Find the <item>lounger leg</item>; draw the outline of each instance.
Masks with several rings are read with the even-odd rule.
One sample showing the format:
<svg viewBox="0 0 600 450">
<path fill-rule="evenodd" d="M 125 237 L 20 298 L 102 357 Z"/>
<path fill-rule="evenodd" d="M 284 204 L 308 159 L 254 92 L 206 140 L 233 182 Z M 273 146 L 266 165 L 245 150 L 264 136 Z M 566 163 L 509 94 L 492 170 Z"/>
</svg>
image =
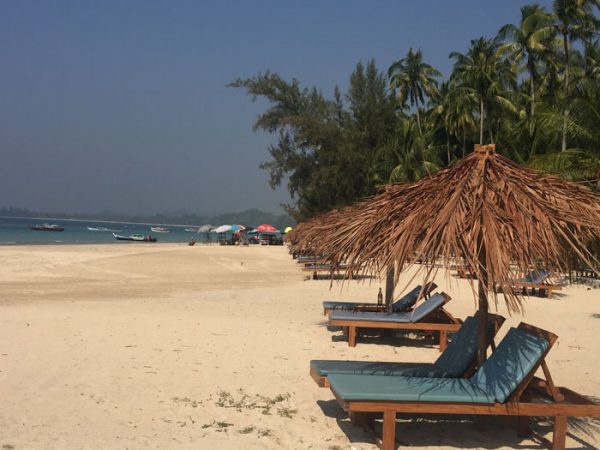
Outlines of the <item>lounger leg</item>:
<svg viewBox="0 0 600 450">
<path fill-rule="evenodd" d="M 560 416 L 556 416 L 554 420 L 553 440 L 552 445 L 552 450 L 564 450 L 566 443 L 567 417 L 562 415 Z"/>
<path fill-rule="evenodd" d="M 517 417 L 517 432 L 519 437 L 529 437 L 531 434 L 530 421 L 531 423 L 530 417 L 524 416 L 521 416 Z"/>
<path fill-rule="evenodd" d="M 440 352 L 444 352 L 447 346 L 448 338 L 448 332 L 445 330 L 440 330 L 439 345 L 439 350 Z"/>
<path fill-rule="evenodd" d="M 348 327 L 348 343 L 350 347 L 355 347 L 356 345 L 356 327 L 352 326 Z"/>
<path fill-rule="evenodd" d="M 395 450 L 395 442 L 396 420 L 396 413 L 393 411 L 385 411 L 383 419 L 382 446 L 382 450 Z"/>
<path fill-rule="evenodd" d="M 358 427 L 364 427 L 366 424 L 366 420 L 367 414 L 364 412 L 351 412 L 349 415 L 352 424 Z"/>
</svg>

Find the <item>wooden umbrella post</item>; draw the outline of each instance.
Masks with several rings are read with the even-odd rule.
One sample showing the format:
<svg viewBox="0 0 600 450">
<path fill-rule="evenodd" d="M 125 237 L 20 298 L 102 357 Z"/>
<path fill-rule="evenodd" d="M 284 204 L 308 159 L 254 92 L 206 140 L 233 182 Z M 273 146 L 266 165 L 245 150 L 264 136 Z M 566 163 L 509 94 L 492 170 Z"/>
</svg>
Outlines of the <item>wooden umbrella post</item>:
<svg viewBox="0 0 600 450">
<path fill-rule="evenodd" d="M 392 309 L 393 297 L 395 285 L 395 270 L 393 262 L 388 268 L 386 275 L 386 282 L 385 297 L 386 311 L 389 313 L 393 312 Z"/>
</svg>

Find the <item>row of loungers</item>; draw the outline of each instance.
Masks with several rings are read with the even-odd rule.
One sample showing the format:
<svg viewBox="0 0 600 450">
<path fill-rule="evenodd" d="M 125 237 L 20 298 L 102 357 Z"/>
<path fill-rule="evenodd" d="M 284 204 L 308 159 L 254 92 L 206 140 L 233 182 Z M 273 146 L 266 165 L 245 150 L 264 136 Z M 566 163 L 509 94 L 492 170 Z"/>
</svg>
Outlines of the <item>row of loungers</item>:
<svg viewBox="0 0 600 450">
<path fill-rule="evenodd" d="M 320 387 L 329 387 L 340 405 L 350 416 L 353 423 L 373 431 L 374 421 L 382 417 L 382 431 L 377 443 L 385 450 L 395 449 L 396 417 L 397 413 L 426 414 L 430 413 L 517 416 L 519 435 L 528 434 L 530 417 L 553 417 L 554 423 L 551 447 L 556 450 L 565 448 L 567 417 L 600 417 L 600 405 L 566 388 L 555 386 L 544 358 L 558 338 L 555 334 L 524 323 L 510 330 L 496 348 L 493 340 L 504 321 L 503 317 L 490 313 L 487 333 L 493 352 L 486 362 L 476 370 L 477 336 L 477 316 L 469 317 L 450 331 L 435 322 L 403 322 L 397 318 L 390 322 L 386 317 L 407 314 L 414 317 L 423 314 L 418 309 L 426 305 L 424 319 L 441 307 L 450 299 L 445 293 L 432 295 L 411 312 L 401 311 L 391 314 L 360 310 L 363 304 L 322 305 L 330 310 L 330 323 L 352 329 L 378 327 L 387 328 L 390 323 L 401 324 L 398 329 L 436 330 L 441 332 L 456 331 L 450 344 L 439 346 L 443 353 L 432 363 L 313 360 L 310 364 L 310 375 Z M 419 297 L 425 291 L 419 287 L 407 294 L 408 298 Z M 543 379 L 534 376 L 540 367 L 543 373 Z"/>
</svg>

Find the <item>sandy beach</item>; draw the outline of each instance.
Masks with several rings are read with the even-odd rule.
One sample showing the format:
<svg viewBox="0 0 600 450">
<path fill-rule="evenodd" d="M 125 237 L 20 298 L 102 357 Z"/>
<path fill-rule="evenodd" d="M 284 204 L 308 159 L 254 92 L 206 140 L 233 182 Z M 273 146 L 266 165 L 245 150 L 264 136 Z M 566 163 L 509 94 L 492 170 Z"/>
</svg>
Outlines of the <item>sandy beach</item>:
<svg viewBox="0 0 600 450">
<path fill-rule="evenodd" d="M 0 449 L 190 448 L 199 449 L 376 449 L 370 437 L 352 426 L 327 389 L 319 389 L 309 375 L 309 359 L 366 359 L 388 361 L 434 361 L 439 350 L 429 342 L 394 341 L 394 345 L 378 345 L 374 340 L 351 349 L 338 333 L 328 332 L 320 301 L 327 299 L 359 299 L 376 301 L 379 279 L 330 285 L 327 280 L 309 280 L 283 247 L 229 247 L 171 244 L 0 247 L 0 380 Z M 557 333 L 559 340 L 547 358 L 555 382 L 599 400 L 600 396 L 600 367 L 598 329 L 600 322 L 600 290 L 581 284 L 564 287 L 551 299 L 532 297 L 525 303 L 526 315 L 510 317 L 501 303 L 497 310 L 508 318 L 497 338 L 522 320 Z M 445 419 L 433 421 L 403 417 L 398 427 L 398 440 L 412 448 L 541 448 L 534 440 L 520 440 L 506 419 L 492 419 L 486 432 L 476 429 L 470 420 Z M 453 298 L 446 308 L 461 319 L 476 310 L 468 282 L 440 275 L 437 284 Z M 600 444 L 600 421 L 574 421 L 567 435 L 567 448 L 598 448 Z M 551 426 L 542 420 L 535 429 L 550 436 Z M 410 274 L 402 275 L 398 288 L 407 285 Z"/>
</svg>

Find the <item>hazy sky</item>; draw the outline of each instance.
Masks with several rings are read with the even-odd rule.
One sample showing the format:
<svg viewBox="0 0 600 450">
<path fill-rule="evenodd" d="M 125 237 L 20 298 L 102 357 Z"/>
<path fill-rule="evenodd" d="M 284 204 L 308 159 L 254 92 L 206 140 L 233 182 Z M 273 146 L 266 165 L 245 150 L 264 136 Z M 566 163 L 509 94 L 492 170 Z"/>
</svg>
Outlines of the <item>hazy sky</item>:
<svg viewBox="0 0 600 450">
<path fill-rule="evenodd" d="M 252 76 L 267 69 L 318 87 L 328 96 L 336 83 L 345 89 L 348 77 L 357 62 L 375 58 L 381 70 L 404 55 L 410 46 L 423 49 L 426 60 L 447 74 L 452 66 L 447 54 L 454 50 L 465 52 L 472 38 L 494 35 L 502 24 L 518 21 L 521 0 L 317 1 L 103 1 L 21 1 L 0 2 L 0 206 L 21 206 L 40 211 L 91 212 L 109 209 L 117 212 L 145 213 L 184 210 L 195 212 L 235 211 L 253 207 L 279 212 L 279 203 L 289 200 L 285 188 L 272 192 L 267 183 L 267 173 L 256 166 L 268 159 L 267 146 L 275 137 L 250 130 L 258 113 L 264 111 L 265 103 L 252 103 L 243 91 L 224 87 L 234 78 Z"/>
</svg>

